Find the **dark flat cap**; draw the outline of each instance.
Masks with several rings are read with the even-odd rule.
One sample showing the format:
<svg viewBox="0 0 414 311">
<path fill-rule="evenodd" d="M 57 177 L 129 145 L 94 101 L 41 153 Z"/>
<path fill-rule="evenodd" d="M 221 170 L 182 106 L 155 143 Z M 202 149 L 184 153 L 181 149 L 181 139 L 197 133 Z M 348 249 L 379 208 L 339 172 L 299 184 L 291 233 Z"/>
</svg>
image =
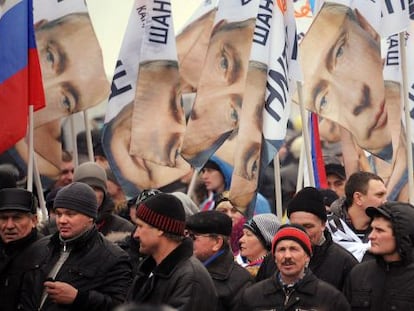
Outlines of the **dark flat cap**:
<svg viewBox="0 0 414 311">
<path fill-rule="evenodd" d="M 186 222 L 186 228 L 192 231 L 197 233 L 208 234 L 218 234 L 226 236 L 230 236 L 232 229 L 232 222 L 231 218 L 227 215 L 221 212 L 217 211 L 203 211 L 195 214 L 189 217 Z"/>
</svg>

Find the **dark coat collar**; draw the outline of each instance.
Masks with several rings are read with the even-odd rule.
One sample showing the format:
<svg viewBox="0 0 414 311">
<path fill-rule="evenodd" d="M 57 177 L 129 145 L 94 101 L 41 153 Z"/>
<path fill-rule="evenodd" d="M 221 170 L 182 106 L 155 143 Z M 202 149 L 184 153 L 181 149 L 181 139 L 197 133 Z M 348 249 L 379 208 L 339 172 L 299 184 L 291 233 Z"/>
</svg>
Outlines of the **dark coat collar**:
<svg viewBox="0 0 414 311">
<path fill-rule="evenodd" d="M 213 279 L 224 280 L 228 279 L 230 276 L 233 269 L 232 270 L 232 266 L 234 263 L 234 259 L 233 254 L 229 251 L 231 250 L 225 250 L 224 253 L 219 256 L 208 265 L 206 267 Z"/>
<path fill-rule="evenodd" d="M 302 280 L 295 285 L 295 291 L 299 293 L 303 293 L 303 294 L 312 296 L 316 294 L 316 289 L 317 289 L 312 283 L 315 279 L 316 281 L 316 276 L 310 271 L 312 270 L 307 269 L 305 273 L 305 275 Z M 281 284 L 278 278 L 278 272 L 277 272 L 271 277 L 272 285 L 272 286 L 265 287 L 263 291 L 264 295 L 272 295 L 277 292 L 279 291 L 283 291 L 282 285 Z"/>
<path fill-rule="evenodd" d="M 154 275 L 163 278 L 169 278 L 175 270 L 180 262 L 189 258 L 193 255 L 193 246 L 192 241 L 188 238 L 186 238 L 160 263 L 157 267 L 154 259 L 150 256 L 143 261 L 139 270 L 142 274 L 149 275 L 152 271 Z"/>
</svg>

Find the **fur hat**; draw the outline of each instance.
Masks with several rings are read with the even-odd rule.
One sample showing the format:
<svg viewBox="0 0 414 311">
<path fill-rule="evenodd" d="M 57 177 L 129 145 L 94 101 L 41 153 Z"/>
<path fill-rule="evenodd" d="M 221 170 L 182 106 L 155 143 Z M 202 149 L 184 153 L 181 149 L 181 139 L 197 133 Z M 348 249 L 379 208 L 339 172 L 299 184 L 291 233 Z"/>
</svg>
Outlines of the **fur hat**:
<svg viewBox="0 0 414 311">
<path fill-rule="evenodd" d="M 53 205 L 53 209 L 60 208 L 64 208 L 76 211 L 83 214 L 95 219 L 97 218 L 97 208 L 98 210 L 96 195 L 94 190 L 90 186 L 85 183 L 79 182 L 74 182 L 60 189 L 56 195 Z"/>
<path fill-rule="evenodd" d="M 26 190 L 19 188 L 5 188 L 0 190 L 0 211 L 15 211 L 28 212 L 34 214 L 36 213 L 36 206 L 34 197 L 32 193 Z"/>
<path fill-rule="evenodd" d="M 302 226 L 295 224 L 286 224 L 282 226 L 277 232 L 273 239 L 272 246 L 272 254 L 274 254 L 278 243 L 283 240 L 292 240 L 296 242 L 303 248 L 306 253 L 310 256 L 312 255 L 312 248 L 310 239 L 306 231 Z"/>
<path fill-rule="evenodd" d="M 75 169 L 73 179 L 74 182 L 82 182 L 88 184 L 91 188 L 96 187 L 101 189 L 105 194 L 107 190 L 107 176 L 105 170 L 101 166 L 94 162 L 84 162 Z"/>
<path fill-rule="evenodd" d="M 316 188 L 312 187 L 305 187 L 296 194 L 289 202 L 287 206 L 287 215 L 289 218 L 292 213 L 300 211 L 305 212 L 311 213 L 315 215 L 323 221 L 326 222 L 327 220 L 326 210 L 324 200 L 324 198 L 320 192 Z"/>
<path fill-rule="evenodd" d="M 207 234 L 217 234 L 226 236 L 230 236 L 232 229 L 232 222 L 231 218 L 227 215 L 221 212 L 212 210 L 213 211 L 205 211 L 197 213 L 191 216 L 187 220 L 186 224 L 186 228 L 196 233 Z"/>
<path fill-rule="evenodd" d="M 275 214 L 267 213 L 263 213 L 265 214 L 260 214 L 256 215 L 245 223 L 243 227 L 248 229 L 254 233 L 266 249 L 270 251 L 272 244 L 272 240 L 280 226 L 280 222 Z"/>
<path fill-rule="evenodd" d="M 152 226 L 166 232 L 180 236 L 184 236 L 185 222 L 185 212 L 181 201 L 173 195 L 164 193 L 159 193 L 148 198 L 141 202 L 137 208 L 136 215 L 138 218 Z"/>
</svg>

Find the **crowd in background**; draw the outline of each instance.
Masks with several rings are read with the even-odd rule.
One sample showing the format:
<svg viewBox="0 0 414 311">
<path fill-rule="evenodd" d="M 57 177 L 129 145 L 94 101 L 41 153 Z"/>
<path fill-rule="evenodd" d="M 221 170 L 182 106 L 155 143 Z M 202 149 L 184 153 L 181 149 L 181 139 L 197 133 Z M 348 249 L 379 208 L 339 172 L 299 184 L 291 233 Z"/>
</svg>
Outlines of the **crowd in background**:
<svg viewBox="0 0 414 311">
<path fill-rule="evenodd" d="M 0 304 L 3 310 L 172 310 L 261 310 L 266 309 L 303 310 L 410 310 L 414 307 L 413 268 L 414 207 L 407 203 L 387 202 L 384 182 L 379 176 L 368 172 L 358 172 L 347 177 L 339 156 L 332 154 L 325 166 L 328 188 L 305 187 L 296 193 L 296 184 L 301 137 L 294 133 L 281 149 L 281 165 L 283 217 L 277 217 L 271 174 L 265 174 L 266 181 L 260 186 L 251 218 L 230 201 L 229 192 L 232 173 L 232 166 L 216 156 L 211 157 L 199 172 L 194 192 L 187 194 L 190 179 L 183 179 L 160 189 L 144 189 L 134 198 L 127 198 L 107 164 L 99 143 L 94 144 L 95 162 L 84 160 L 76 168 L 70 152 L 63 152 L 59 178 L 49 184 L 44 193 L 49 218 L 38 221 L 38 195 L 25 190 L 25 177 L 11 162 L 0 164 Z"/>
</svg>

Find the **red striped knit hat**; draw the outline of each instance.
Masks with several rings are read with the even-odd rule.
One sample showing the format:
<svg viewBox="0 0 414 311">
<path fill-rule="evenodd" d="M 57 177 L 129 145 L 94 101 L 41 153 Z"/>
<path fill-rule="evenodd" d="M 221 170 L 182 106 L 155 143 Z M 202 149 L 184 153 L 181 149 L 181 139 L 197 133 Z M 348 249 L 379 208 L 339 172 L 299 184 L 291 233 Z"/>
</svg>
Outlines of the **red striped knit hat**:
<svg viewBox="0 0 414 311">
<path fill-rule="evenodd" d="M 310 257 L 312 254 L 312 247 L 310 239 L 304 228 L 302 226 L 294 224 L 286 224 L 282 226 L 277 232 L 273 239 L 272 246 L 272 254 L 274 254 L 278 243 L 283 240 L 292 240 L 298 243 Z"/>
<path fill-rule="evenodd" d="M 136 216 L 144 222 L 165 232 L 181 236 L 184 236 L 185 222 L 185 212 L 180 200 L 171 194 L 159 193 L 148 198 L 139 205 L 136 212 Z"/>
</svg>

